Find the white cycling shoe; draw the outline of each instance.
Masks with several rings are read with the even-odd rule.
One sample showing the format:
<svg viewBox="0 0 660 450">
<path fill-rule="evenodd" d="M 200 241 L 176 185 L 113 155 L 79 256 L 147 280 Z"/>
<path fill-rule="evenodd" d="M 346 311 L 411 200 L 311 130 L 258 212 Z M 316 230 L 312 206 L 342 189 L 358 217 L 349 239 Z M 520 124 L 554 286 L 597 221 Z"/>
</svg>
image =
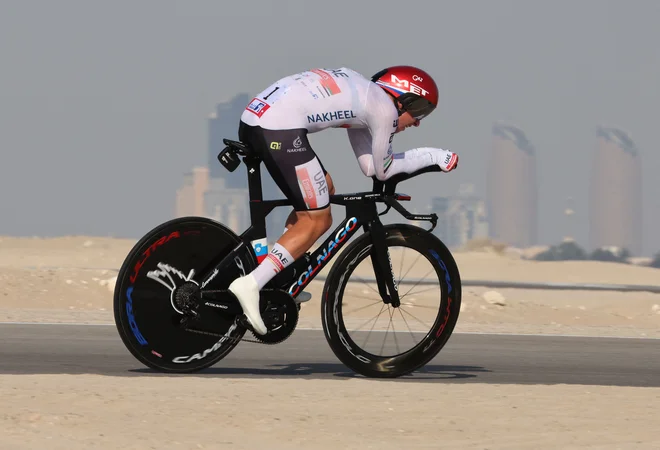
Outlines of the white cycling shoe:
<svg viewBox="0 0 660 450">
<path fill-rule="evenodd" d="M 248 320 L 256 333 L 263 335 L 267 334 L 267 329 L 260 314 L 259 305 L 259 289 L 256 281 L 253 276 L 249 275 L 240 277 L 233 281 L 228 288 L 237 298 Z"/>
</svg>

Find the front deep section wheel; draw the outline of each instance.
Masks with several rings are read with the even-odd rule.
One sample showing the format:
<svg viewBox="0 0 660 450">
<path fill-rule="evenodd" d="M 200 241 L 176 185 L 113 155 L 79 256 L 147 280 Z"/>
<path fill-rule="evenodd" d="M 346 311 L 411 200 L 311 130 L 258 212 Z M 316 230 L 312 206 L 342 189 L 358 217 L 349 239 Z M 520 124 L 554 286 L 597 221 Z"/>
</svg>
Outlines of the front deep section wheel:
<svg viewBox="0 0 660 450">
<path fill-rule="evenodd" d="M 383 300 L 377 287 L 371 256 L 373 246 L 370 232 L 363 234 L 347 246 L 331 269 L 325 283 L 321 304 L 322 322 L 327 342 L 339 360 L 352 370 L 367 377 L 391 378 L 403 376 L 423 367 L 438 354 L 451 336 L 459 315 L 461 300 L 461 279 L 456 263 L 448 248 L 435 236 L 422 228 L 405 224 L 384 225 L 391 269 L 399 296 L 400 304 L 394 305 Z"/>
<path fill-rule="evenodd" d="M 226 258 L 241 242 L 240 238 L 228 228 L 211 219 L 199 217 L 182 217 L 163 223 L 146 234 L 131 250 L 119 271 L 114 292 L 114 315 L 117 328 L 123 342 L 132 355 L 145 365 L 158 371 L 180 373 L 197 371 L 211 366 L 227 355 L 242 338 L 246 330 L 239 319 L 241 308 L 236 302 L 237 310 L 232 310 L 218 301 L 200 301 L 200 290 L 225 290 L 234 279 L 250 272 L 256 267 L 256 259 L 251 248 L 246 246 L 234 256 Z M 224 258 L 226 262 L 221 271 L 210 270 Z"/>
</svg>

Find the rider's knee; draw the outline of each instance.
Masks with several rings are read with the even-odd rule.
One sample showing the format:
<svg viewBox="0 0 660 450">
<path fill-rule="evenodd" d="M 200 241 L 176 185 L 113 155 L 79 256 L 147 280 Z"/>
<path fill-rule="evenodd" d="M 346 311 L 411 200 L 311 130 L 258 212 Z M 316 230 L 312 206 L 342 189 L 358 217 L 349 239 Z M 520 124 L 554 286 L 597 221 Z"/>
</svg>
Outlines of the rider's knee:
<svg viewBox="0 0 660 450">
<path fill-rule="evenodd" d="M 329 204 L 328 207 L 321 209 L 310 211 L 300 211 L 297 213 L 298 221 L 306 222 L 305 228 L 309 229 L 316 239 L 317 238 L 324 234 L 332 225 L 331 208 Z"/>
<path fill-rule="evenodd" d="M 328 191 L 329 195 L 334 195 L 335 193 L 335 189 L 333 181 L 329 174 L 326 174 L 326 180 L 328 188 Z"/>
<path fill-rule="evenodd" d="M 333 219 L 332 221 L 331 207 L 329 206 L 321 210 L 318 216 L 317 228 L 320 237 L 324 233 L 329 230 L 332 225 Z"/>
</svg>

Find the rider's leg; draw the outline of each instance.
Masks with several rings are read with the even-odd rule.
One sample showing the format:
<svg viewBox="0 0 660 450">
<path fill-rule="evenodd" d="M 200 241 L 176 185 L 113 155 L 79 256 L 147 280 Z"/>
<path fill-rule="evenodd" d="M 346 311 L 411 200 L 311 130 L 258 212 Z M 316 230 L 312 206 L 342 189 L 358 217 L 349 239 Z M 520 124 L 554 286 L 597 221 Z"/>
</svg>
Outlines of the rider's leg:
<svg viewBox="0 0 660 450">
<path fill-rule="evenodd" d="M 285 223 L 283 234 L 293 227 L 298 221 L 298 214 L 294 209 L 289 215 Z M 295 299 L 296 303 L 303 303 L 309 301 L 312 297 L 311 292 L 303 291 L 299 292 Z M 329 195 L 334 195 L 335 192 L 333 183 L 330 175 L 326 173 L 326 181 L 328 185 L 329 191 Z M 288 248 L 288 244 L 283 244 L 281 239 L 277 242 Z M 303 250 L 303 253 L 307 251 L 308 250 Z M 294 260 L 298 258 L 296 257 Z"/>
<path fill-rule="evenodd" d="M 295 221 L 279 239 L 274 245 L 269 254 L 251 273 L 232 282 L 228 288 L 238 299 L 248 319 L 256 332 L 263 335 L 267 333 L 267 329 L 264 323 L 259 310 L 259 291 L 274 277 L 281 271 L 306 252 L 332 225 L 331 209 L 329 203 L 326 208 L 309 211 L 295 211 Z"/>
<path fill-rule="evenodd" d="M 260 290 L 278 273 L 305 253 L 332 225 L 332 220 L 330 203 L 325 208 L 313 210 L 294 210 L 289 217 L 286 230 L 274 245 L 269 255 L 252 273 Z M 332 186 L 332 179 L 327 172 L 325 176 L 328 186 Z M 333 186 L 328 192 L 334 192 Z M 281 254 L 283 259 L 277 256 Z"/>
<path fill-rule="evenodd" d="M 316 156 L 307 139 L 307 131 L 303 129 L 287 130 L 269 130 L 258 127 L 243 127 L 245 138 L 240 138 L 244 142 L 248 140 L 249 145 L 261 155 L 267 169 L 285 196 L 291 200 L 296 212 L 295 218 L 288 231 L 280 237 L 265 260 L 251 273 L 235 280 L 228 288 L 238 299 L 246 316 L 257 334 L 266 334 L 267 330 L 259 310 L 259 291 L 278 273 L 307 251 L 321 235 L 328 230 L 332 224 L 329 199 L 329 176 Z"/>
<path fill-rule="evenodd" d="M 298 214 L 294 209 L 289 215 L 286 220 L 284 224 L 284 231 L 281 233 L 283 234 L 290 230 L 298 221 Z M 313 295 L 306 291 L 303 291 L 298 293 L 296 297 L 296 303 L 304 303 L 310 301 Z M 335 191 L 335 187 L 332 182 L 332 179 L 328 173 L 326 173 L 326 181 L 328 184 L 328 190 L 330 195 L 334 195 Z M 287 249 L 287 244 L 283 244 Z M 281 238 L 278 242 L 282 243 Z M 308 250 L 304 250 L 304 252 Z"/>
<path fill-rule="evenodd" d="M 312 211 L 296 211 L 296 220 L 278 240 L 273 247 L 273 252 L 278 247 L 282 247 L 291 256 L 291 260 L 287 262 L 287 266 L 305 253 L 332 225 L 331 209 L 329 205 L 326 208 Z M 254 273 L 261 287 L 268 283 L 275 275 L 279 270 L 271 276 L 267 271 L 257 274 L 258 269 L 255 269 Z M 261 265 L 268 268 L 264 260 Z"/>
<path fill-rule="evenodd" d="M 294 208 L 290 213 L 285 222 L 285 227 L 283 233 L 286 233 L 297 221 L 297 214 Z M 334 185 L 332 179 L 328 173 L 326 173 L 326 180 L 330 196 L 335 194 L 335 190 Z"/>
<path fill-rule="evenodd" d="M 267 258 L 262 261 L 251 273 L 232 282 L 229 288 L 237 297 L 245 313 L 256 332 L 262 335 L 267 333 L 267 329 L 264 323 L 259 310 L 259 291 L 276 275 L 308 250 L 332 225 L 331 209 L 329 205 L 325 209 L 310 211 L 300 211 L 296 212 L 297 220 L 280 238 L 274 245 Z"/>
</svg>

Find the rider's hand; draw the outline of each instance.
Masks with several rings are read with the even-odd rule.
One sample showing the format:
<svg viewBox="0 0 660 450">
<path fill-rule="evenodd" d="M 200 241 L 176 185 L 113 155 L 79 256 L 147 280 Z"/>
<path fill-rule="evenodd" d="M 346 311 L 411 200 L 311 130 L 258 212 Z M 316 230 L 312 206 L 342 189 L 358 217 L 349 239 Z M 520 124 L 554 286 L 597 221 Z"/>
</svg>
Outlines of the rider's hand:
<svg viewBox="0 0 660 450">
<path fill-rule="evenodd" d="M 453 170 L 457 167 L 459 158 L 457 154 L 453 152 L 447 151 L 443 151 L 441 156 L 439 159 L 438 165 L 443 172 L 449 172 Z"/>
</svg>

